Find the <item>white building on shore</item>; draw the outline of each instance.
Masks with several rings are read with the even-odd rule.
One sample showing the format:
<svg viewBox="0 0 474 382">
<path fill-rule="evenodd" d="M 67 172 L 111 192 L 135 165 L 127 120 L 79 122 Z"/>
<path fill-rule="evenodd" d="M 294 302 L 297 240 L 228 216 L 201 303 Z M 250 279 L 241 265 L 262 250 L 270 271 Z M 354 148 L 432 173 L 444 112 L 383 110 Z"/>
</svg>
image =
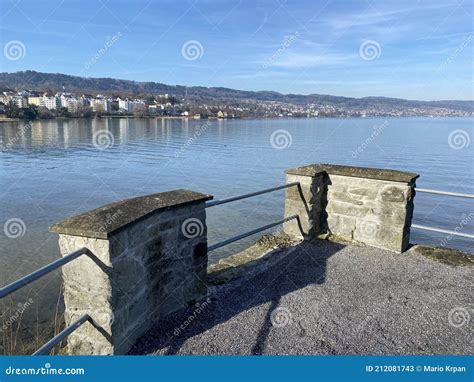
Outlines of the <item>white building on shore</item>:
<svg viewBox="0 0 474 382">
<path fill-rule="evenodd" d="M 146 111 L 147 107 L 145 101 L 141 99 L 137 99 L 133 100 L 117 98 L 119 110 L 123 113 L 133 113 L 135 109 L 140 108 L 144 108 Z"/>
<path fill-rule="evenodd" d="M 61 107 L 61 98 L 58 96 L 49 96 L 43 95 L 41 99 L 41 106 L 45 107 L 50 110 L 59 110 Z"/>
<path fill-rule="evenodd" d="M 96 112 L 104 112 L 108 113 L 111 112 L 111 103 L 110 99 L 108 99 L 99 95 L 97 98 L 91 100 L 90 103 L 93 111 Z"/>
<path fill-rule="evenodd" d="M 117 98 L 119 110 L 120 111 L 123 113 L 129 113 L 133 112 L 133 104 L 127 99 L 125 99 Z"/>
</svg>

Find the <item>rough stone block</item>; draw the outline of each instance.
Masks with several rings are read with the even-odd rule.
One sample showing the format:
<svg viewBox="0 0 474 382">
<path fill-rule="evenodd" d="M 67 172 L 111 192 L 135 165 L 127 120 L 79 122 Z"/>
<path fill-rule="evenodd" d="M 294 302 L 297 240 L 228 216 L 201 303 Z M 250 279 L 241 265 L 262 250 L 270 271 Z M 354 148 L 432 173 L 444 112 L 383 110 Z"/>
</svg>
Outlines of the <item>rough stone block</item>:
<svg viewBox="0 0 474 382">
<path fill-rule="evenodd" d="M 328 217 L 328 227 L 330 232 L 337 233 L 337 235 L 347 240 L 352 240 L 353 236 L 356 226 L 356 217 L 338 215 L 336 214 L 330 214 Z"/>
<path fill-rule="evenodd" d="M 331 200 L 331 193 L 328 196 L 328 201 L 327 210 L 328 214 L 334 213 L 334 214 L 351 216 L 358 217 L 363 217 L 367 215 L 370 210 L 368 206 L 364 206 L 363 204 L 359 205 L 355 205 L 352 203 L 348 203 L 337 199 Z"/>
<path fill-rule="evenodd" d="M 401 187 L 390 185 L 391 186 L 386 186 L 382 189 L 381 194 L 381 198 L 383 201 L 392 202 L 402 202 L 406 201 L 407 197 L 407 187 Z"/>
</svg>

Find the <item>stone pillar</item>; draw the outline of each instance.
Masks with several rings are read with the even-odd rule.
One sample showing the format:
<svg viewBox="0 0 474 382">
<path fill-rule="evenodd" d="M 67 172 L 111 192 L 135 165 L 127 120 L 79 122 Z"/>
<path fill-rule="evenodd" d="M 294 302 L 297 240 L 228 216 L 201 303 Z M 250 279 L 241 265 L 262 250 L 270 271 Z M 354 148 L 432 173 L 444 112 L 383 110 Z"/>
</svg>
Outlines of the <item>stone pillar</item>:
<svg viewBox="0 0 474 382">
<path fill-rule="evenodd" d="M 83 247 L 89 248 L 91 254 L 82 256 L 63 267 L 65 314 L 66 325 L 70 324 L 83 314 L 88 314 L 93 321 L 84 324 L 68 337 L 68 353 L 73 354 L 123 354 L 159 319 L 196 301 L 206 297 L 207 253 L 207 237 L 205 203 L 211 196 L 186 190 L 177 190 L 116 202 L 65 220 L 51 227 L 49 231 L 59 233 L 59 246 L 63 256 Z"/>
<path fill-rule="evenodd" d="M 314 238 L 325 233 L 329 234 L 335 239 L 359 243 L 399 252 L 405 251 L 409 244 L 410 230 L 415 192 L 415 182 L 419 175 L 416 174 L 392 170 L 320 164 L 286 170 L 287 182 L 300 181 L 303 197 L 299 196 L 295 187 L 288 188 L 285 203 L 285 216 L 299 213 L 302 223 L 303 235 L 296 233 L 297 228 L 293 222 L 284 225 L 284 232 L 301 237 Z"/>
</svg>

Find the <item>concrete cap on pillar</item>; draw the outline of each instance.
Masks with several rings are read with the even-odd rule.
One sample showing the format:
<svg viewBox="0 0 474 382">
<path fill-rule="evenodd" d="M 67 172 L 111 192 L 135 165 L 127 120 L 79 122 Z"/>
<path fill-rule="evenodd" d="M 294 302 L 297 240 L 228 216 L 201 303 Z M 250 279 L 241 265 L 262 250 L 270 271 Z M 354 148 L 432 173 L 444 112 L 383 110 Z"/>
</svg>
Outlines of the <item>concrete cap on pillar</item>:
<svg viewBox="0 0 474 382">
<path fill-rule="evenodd" d="M 288 174 L 302 176 L 315 176 L 319 174 L 327 174 L 362 178 L 382 180 L 407 183 L 411 183 L 417 179 L 419 175 L 414 173 L 395 170 L 360 167 L 328 164 L 313 164 L 311 165 L 304 166 L 286 170 L 285 173 Z"/>
<path fill-rule="evenodd" d="M 144 218 L 158 211 L 163 211 L 182 206 L 211 200 L 213 196 L 183 189 L 176 190 L 133 198 L 112 203 L 84 213 L 64 220 L 50 227 L 49 231 L 54 233 L 102 239 L 107 239 L 115 232 L 122 229 L 128 225 Z"/>
</svg>

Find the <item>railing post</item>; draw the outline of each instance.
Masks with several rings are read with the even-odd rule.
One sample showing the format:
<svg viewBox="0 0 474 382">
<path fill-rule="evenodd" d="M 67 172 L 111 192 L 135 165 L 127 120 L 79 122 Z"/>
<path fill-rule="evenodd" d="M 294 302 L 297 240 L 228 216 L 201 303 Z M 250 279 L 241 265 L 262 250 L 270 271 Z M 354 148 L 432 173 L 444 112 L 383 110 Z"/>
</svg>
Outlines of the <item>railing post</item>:
<svg viewBox="0 0 474 382">
<path fill-rule="evenodd" d="M 89 248 L 91 255 L 81 257 L 63 267 L 65 318 L 67 326 L 83 314 L 88 314 L 94 323 L 86 322 L 68 337 L 68 353 L 73 354 L 123 354 L 160 318 L 206 296 L 207 248 L 207 237 L 205 203 L 211 196 L 185 190 L 177 190 L 117 202 L 66 220 L 51 227 L 51 231 L 59 234 L 59 245 L 63 256 L 82 247 Z"/>
<path fill-rule="evenodd" d="M 335 239 L 359 243 L 399 252 L 403 252 L 408 248 L 415 190 L 415 182 L 418 177 L 417 174 L 392 170 L 323 164 L 317 164 L 286 170 L 287 182 L 300 181 L 302 194 L 298 196 L 297 189 L 287 189 L 285 204 L 285 215 L 300 214 L 302 235 L 298 228 L 293 222 L 284 224 L 284 232 L 301 237 L 314 238 L 323 233 L 328 233 Z"/>
</svg>

